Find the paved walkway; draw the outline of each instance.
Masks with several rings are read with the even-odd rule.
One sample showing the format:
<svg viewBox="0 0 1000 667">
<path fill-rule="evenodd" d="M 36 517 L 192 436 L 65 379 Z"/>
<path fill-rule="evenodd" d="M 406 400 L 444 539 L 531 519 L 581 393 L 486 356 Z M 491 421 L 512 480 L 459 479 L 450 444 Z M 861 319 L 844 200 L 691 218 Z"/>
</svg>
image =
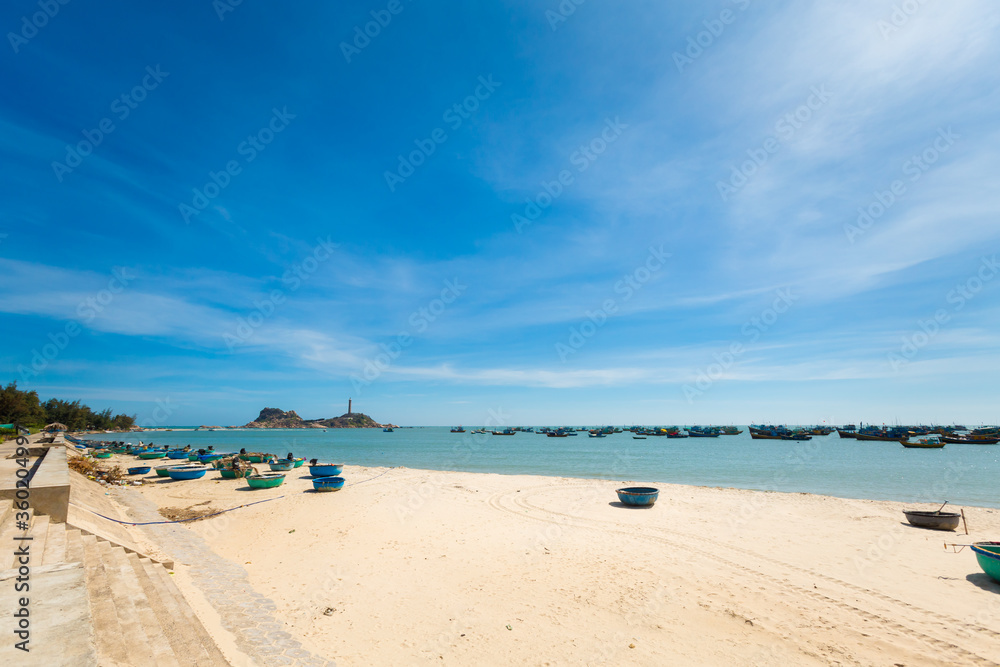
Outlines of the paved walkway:
<svg viewBox="0 0 1000 667">
<path fill-rule="evenodd" d="M 218 613 L 225 628 L 234 635 L 238 647 L 257 664 L 336 667 L 336 662 L 312 654 L 288 633 L 283 631 L 281 625 L 272 615 L 276 610 L 275 602 L 253 590 L 244 567 L 223 558 L 210 549 L 201 537 L 189 529 L 177 524 L 143 526 L 154 538 L 159 546 L 177 561 L 190 564 L 192 579 Z M 119 494 L 119 500 L 132 509 L 136 522 L 163 520 L 154 504 L 138 493 Z"/>
</svg>

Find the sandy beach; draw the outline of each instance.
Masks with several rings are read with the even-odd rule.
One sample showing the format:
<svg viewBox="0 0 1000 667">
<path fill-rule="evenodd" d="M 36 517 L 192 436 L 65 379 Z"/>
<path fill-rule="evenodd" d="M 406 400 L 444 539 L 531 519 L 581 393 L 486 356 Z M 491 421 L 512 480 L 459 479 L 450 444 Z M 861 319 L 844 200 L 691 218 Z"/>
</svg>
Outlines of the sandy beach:
<svg viewBox="0 0 1000 667">
<path fill-rule="evenodd" d="M 663 484 L 657 505 L 646 510 L 619 506 L 614 491 L 622 482 L 346 466 L 347 487 L 337 493 L 313 493 L 305 468 L 290 475 L 282 488 L 249 492 L 241 481 L 154 481 L 139 488 L 115 490 L 107 498 L 126 508 L 140 495 L 158 506 L 193 511 L 219 510 L 269 498 L 282 498 L 187 524 L 216 554 L 245 568 L 255 590 L 276 602 L 274 615 L 303 646 L 336 660 L 338 665 L 582 665 L 923 665 L 1000 663 L 1000 586 L 984 576 L 969 548 L 953 554 L 943 544 L 1000 539 L 1000 510 L 966 508 L 970 534 L 921 530 L 905 524 L 900 503 Z M 220 619 L 186 576 L 187 563 L 177 560 L 177 578 L 222 646 L 231 645 Z M 154 536 L 136 536 L 156 551 Z"/>
</svg>

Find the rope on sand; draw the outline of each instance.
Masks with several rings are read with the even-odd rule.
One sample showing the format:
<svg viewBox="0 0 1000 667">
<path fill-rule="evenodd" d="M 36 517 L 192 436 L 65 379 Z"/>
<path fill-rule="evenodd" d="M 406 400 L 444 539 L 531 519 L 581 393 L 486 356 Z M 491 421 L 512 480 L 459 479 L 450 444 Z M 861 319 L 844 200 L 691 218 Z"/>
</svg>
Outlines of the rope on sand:
<svg viewBox="0 0 1000 667">
<path fill-rule="evenodd" d="M 122 525 L 135 526 L 174 524 L 187 522 L 209 518 L 239 509 L 288 497 L 285 494 L 274 498 L 266 499 L 249 503 L 223 510 L 210 514 L 179 520 L 147 522 L 131 522 L 115 519 L 104 515 L 84 507 L 70 503 L 71 506 L 77 507 L 105 519 Z M 372 477 L 358 482 L 354 482 L 344 486 L 351 486 L 371 481 L 380 477 L 386 474 L 394 468 L 390 467 L 378 475 Z"/>
</svg>

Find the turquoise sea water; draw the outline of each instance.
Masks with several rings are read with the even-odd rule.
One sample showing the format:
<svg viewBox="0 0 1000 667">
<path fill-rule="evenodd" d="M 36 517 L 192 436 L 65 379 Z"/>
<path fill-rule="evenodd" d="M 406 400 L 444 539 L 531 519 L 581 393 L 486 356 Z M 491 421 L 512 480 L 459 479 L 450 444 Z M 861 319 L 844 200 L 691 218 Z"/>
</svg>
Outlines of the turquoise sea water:
<svg viewBox="0 0 1000 667">
<path fill-rule="evenodd" d="M 104 437 L 198 448 L 214 445 L 217 451 L 264 451 L 283 456 L 290 451 L 301 457 L 365 466 L 401 466 L 424 469 L 608 479 L 812 493 L 843 497 L 912 502 L 950 502 L 956 505 L 1000 507 L 997 478 L 1000 467 L 1000 445 L 950 445 L 934 450 L 905 449 L 897 443 L 858 441 L 840 438 L 836 433 L 803 442 L 752 440 L 747 431 L 735 437 L 670 439 L 650 436 L 645 440 L 634 440 L 631 433 L 614 434 L 604 438 L 590 438 L 586 434 L 558 439 L 527 433 L 505 436 L 452 434 L 447 427 L 400 428 L 389 434 L 377 429 L 202 431 L 177 431 L 108 436 Z"/>
</svg>

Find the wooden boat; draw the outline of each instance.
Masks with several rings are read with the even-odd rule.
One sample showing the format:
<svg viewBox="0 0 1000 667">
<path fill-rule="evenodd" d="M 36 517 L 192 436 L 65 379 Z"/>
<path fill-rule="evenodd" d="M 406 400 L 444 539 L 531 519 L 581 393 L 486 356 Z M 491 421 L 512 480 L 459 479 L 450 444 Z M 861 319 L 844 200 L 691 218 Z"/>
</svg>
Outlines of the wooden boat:
<svg viewBox="0 0 1000 667">
<path fill-rule="evenodd" d="M 568 433 L 551 431 L 544 434 L 548 437 L 559 438 L 568 437 L 569 435 Z"/>
<path fill-rule="evenodd" d="M 463 433 L 465 432 L 464 427 L 460 426 L 456 428 L 452 428 L 450 432 L 453 433 Z"/>
<path fill-rule="evenodd" d="M 316 463 L 309 466 L 310 475 L 313 477 L 327 477 L 338 476 L 342 472 L 343 464 Z"/>
<path fill-rule="evenodd" d="M 928 449 L 939 448 L 943 448 L 946 443 L 942 441 L 928 438 L 924 438 L 915 442 L 903 441 L 900 443 L 906 448 L 924 448 Z"/>
<path fill-rule="evenodd" d="M 946 436 L 942 435 L 941 438 L 945 443 L 954 444 L 966 444 L 989 445 L 997 444 L 1000 442 L 1000 438 L 989 437 L 985 436 Z"/>
<path fill-rule="evenodd" d="M 932 529 L 953 531 L 958 527 L 961 517 L 959 513 L 934 511 L 902 510 L 909 523 L 915 526 Z"/>
<path fill-rule="evenodd" d="M 313 486 L 316 491 L 325 492 L 331 492 L 339 490 L 344 486 L 345 480 L 343 477 L 335 476 L 330 477 L 322 477 L 313 479 Z"/>
<path fill-rule="evenodd" d="M 169 477 L 174 480 L 188 480 L 199 479 L 204 477 L 209 468 L 208 466 L 198 465 L 184 465 L 167 468 L 167 472 Z"/>
<path fill-rule="evenodd" d="M 248 484 L 252 489 L 273 488 L 279 487 L 283 482 L 286 474 L 282 473 L 273 472 L 271 473 L 265 473 L 258 475 L 252 475 L 245 478 Z"/>
<path fill-rule="evenodd" d="M 978 542 L 971 545 L 972 551 L 976 554 L 977 560 L 980 566 L 986 574 L 999 583 L 1000 583 L 1000 542 Z"/>
<path fill-rule="evenodd" d="M 658 497 L 658 489 L 651 487 L 625 487 L 627 488 L 617 489 L 616 492 L 621 503 L 631 506 L 651 507 L 656 501 Z"/>
<path fill-rule="evenodd" d="M 886 434 L 865 434 L 858 432 L 855 437 L 859 441 L 872 441 L 895 442 L 903 442 L 907 440 L 907 436 L 893 436 Z"/>
<path fill-rule="evenodd" d="M 508 436 L 512 436 L 517 433 L 511 429 L 505 429 L 502 431 L 491 431 L 491 435 Z"/>
<path fill-rule="evenodd" d="M 840 438 L 845 438 L 856 439 L 856 435 L 857 435 L 856 431 L 852 430 L 844 429 L 836 429 L 838 433 Z"/>
</svg>

